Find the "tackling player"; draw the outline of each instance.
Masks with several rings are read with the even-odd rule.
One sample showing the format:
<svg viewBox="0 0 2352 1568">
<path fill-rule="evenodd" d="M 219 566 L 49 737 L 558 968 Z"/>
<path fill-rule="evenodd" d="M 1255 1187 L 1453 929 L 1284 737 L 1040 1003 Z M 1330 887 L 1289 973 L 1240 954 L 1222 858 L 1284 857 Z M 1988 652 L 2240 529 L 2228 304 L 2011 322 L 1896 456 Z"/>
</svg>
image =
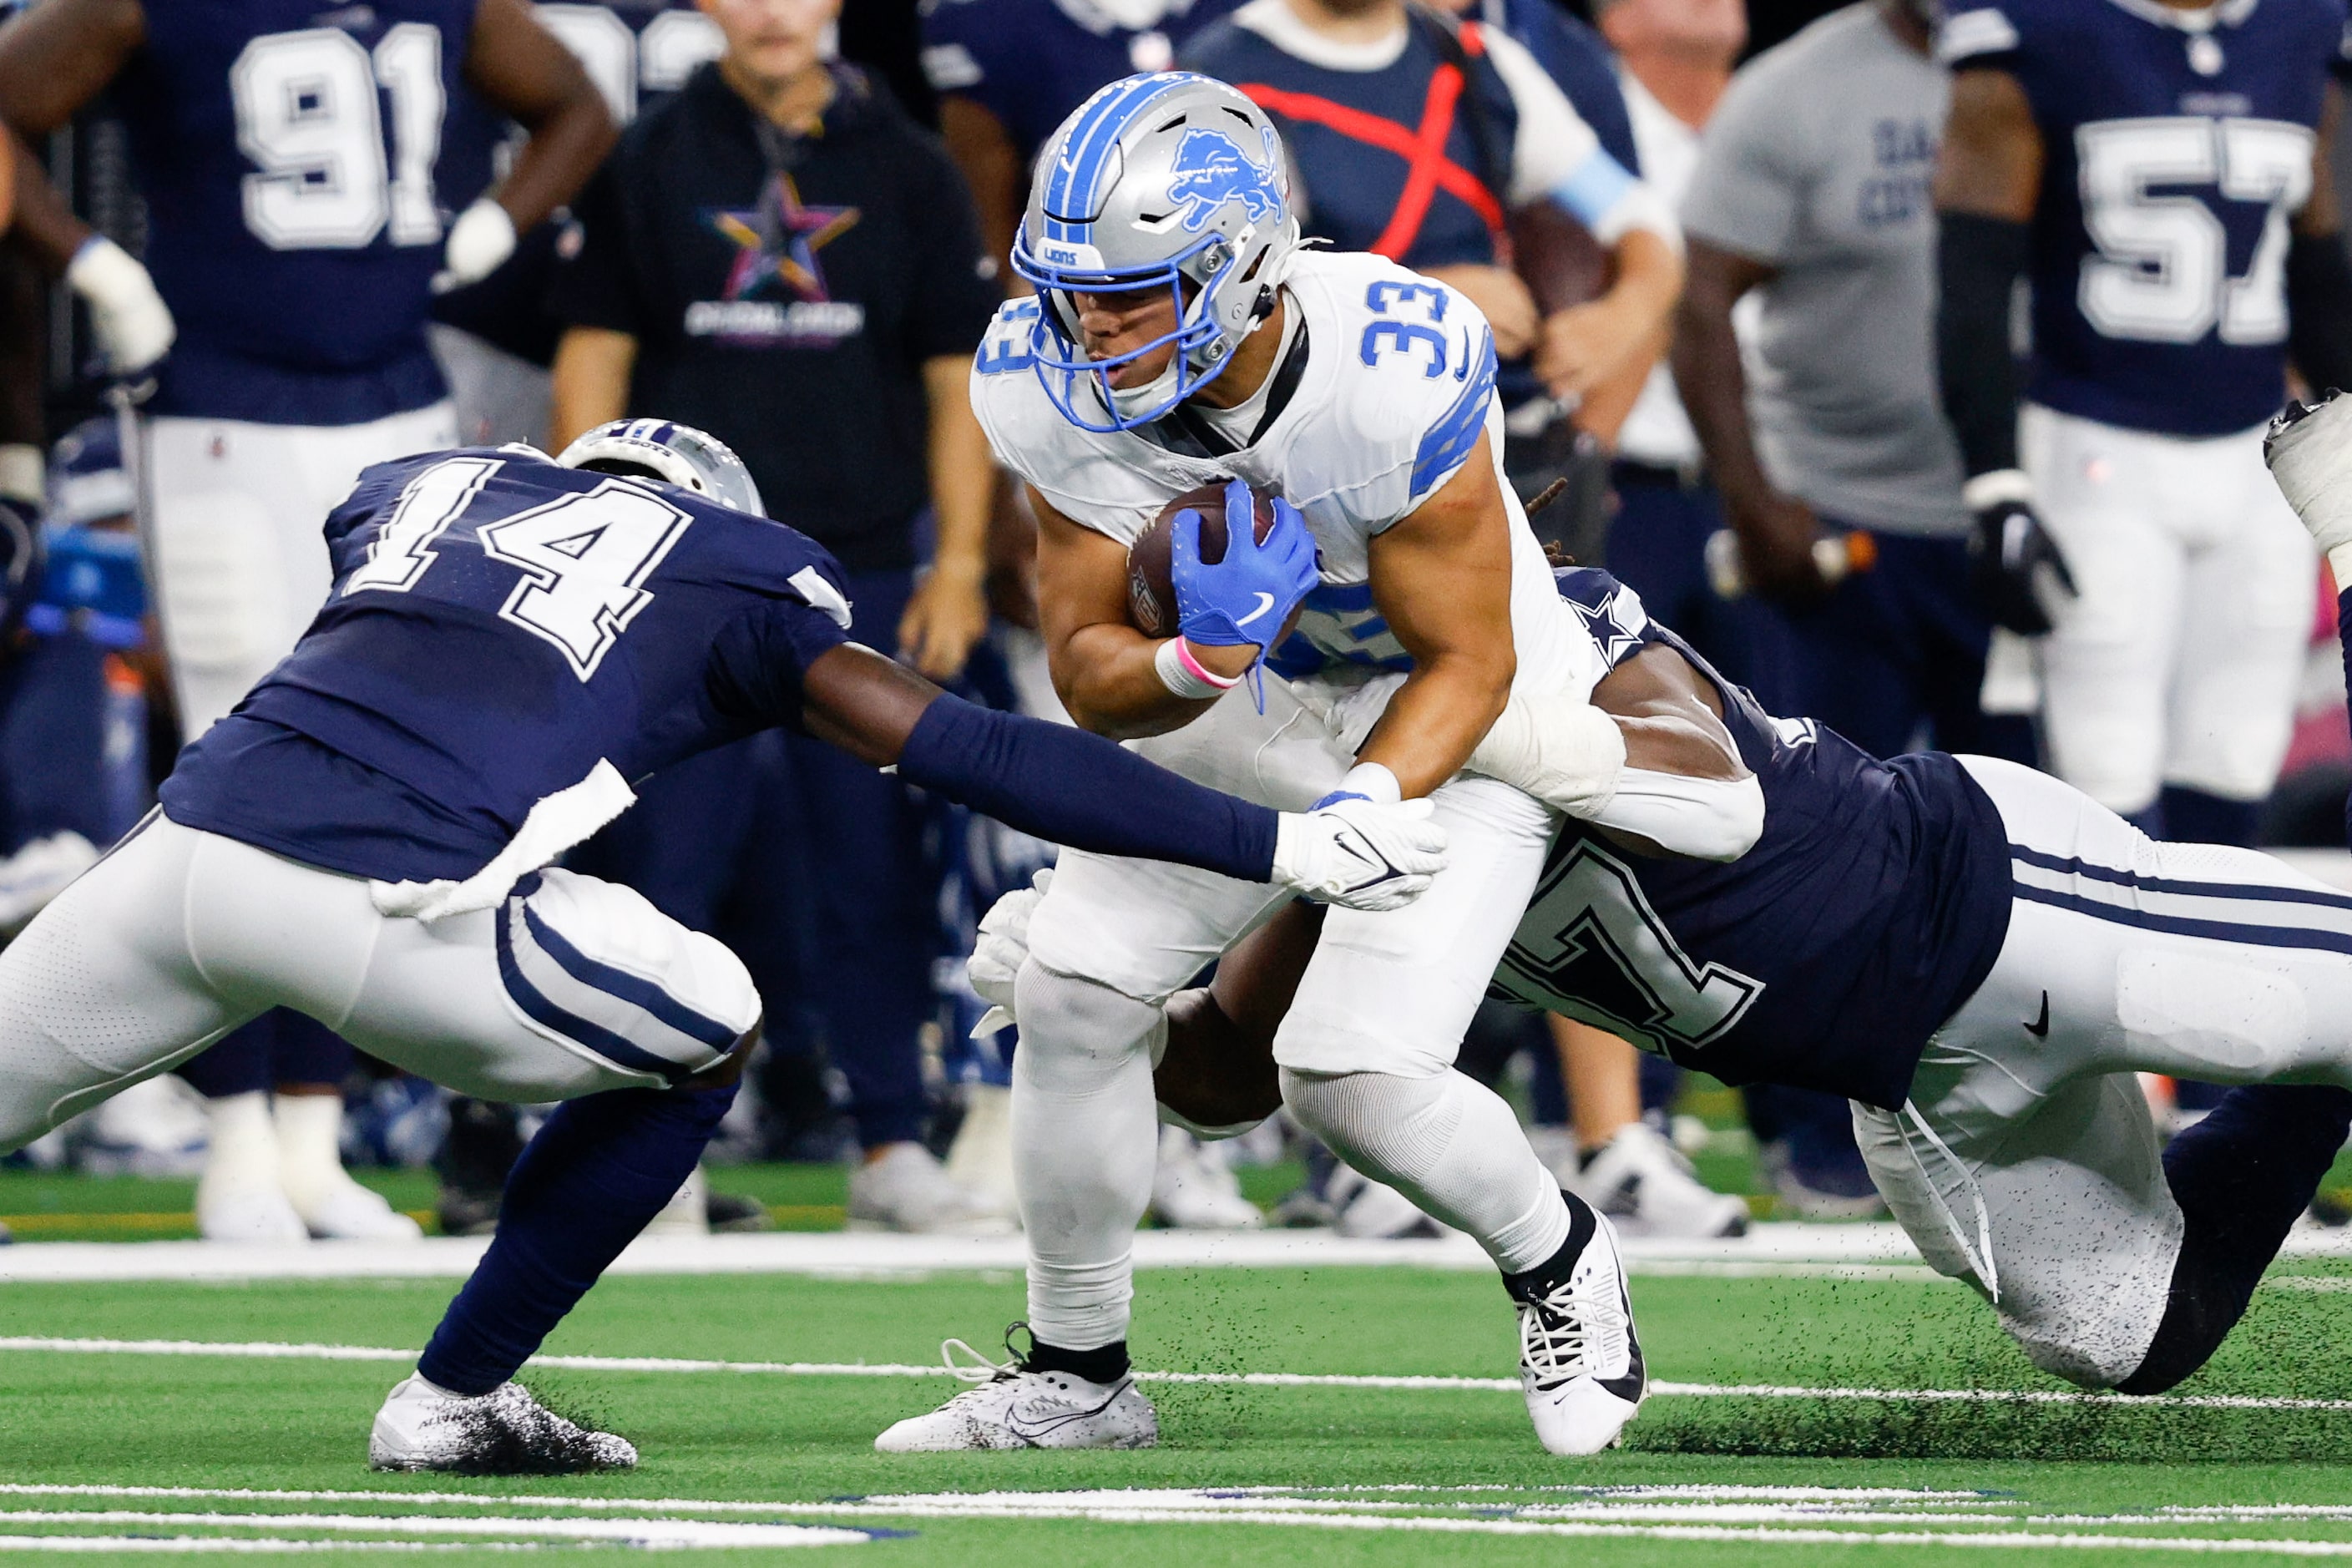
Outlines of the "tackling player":
<svg viewBox="0 0 2352 1568">
<path fill-rule="evenodd" d="M 1546 804 L 1495 779 L 1454 776 L 1515 692 L 1580 700 L 1599 670 L 1590 638 L 1559 603 L 1541 552 L 1500 475 L 1495 348 L 1486 321 L 1465 296 L 1377 257 L 1300 250 L 1277 132 L 1246 96 L 1203 76 L 1170 72 L 1114 82 L 1076 110 L 1042 154 L 1013 262 L 1039 293 L 1003 307 L 974 363 L 973 403 L 1000 460 L 1026 481 L 1037 518 L 1041 620 L 1055 684 L 1073 719 L 1190 776 L 1276 805 L 1428 796 L 1449 837 L 1450 865 L 1414 913 L 1328 922 L 1276 1048 L 1293 1114 L 1352 1163 L 1481 1241 L 1522 1300 L 1531 1413 L 1548 1447 L 1587 1453 L 1611 1441 L 1634 1405 L 1603 1380 L 1552 1378 L 1549 1368 L 1579 1326 L 1554 1309 L 1551 1283 L 1615 1245 L 1586 1204 L 1561 1194 L 1502 1100 L 1452 1068 L 1464 1029 L 1538 869 L 1553 816 Z M 1278 906 L 1263 887 L 1099 854 L 1066 854 L 1037 917 L 1035 958 L 1021 973 L 1022 1046 L 1013 1064 L 1015 1169 L 1031 1255 L 1029 1321 L 1038 1342 L 1017 1374 L 882 1435 L 883 1449 L 1140 1446 L 1156 1440 L 1156 1416 L 1128 1372 L 1131 1234 L 1149 1197 L 1156 1130 L 1150 1073 L 1163 1000 Z M 1173 543 L 1181 636 L 1150 637 L 1130 622 L 1127 547 L 1176 495 L 1235 474 L 1287 497 L 1260 548 L 1241 509 L 1213 568 L 1180 527 Z M 1672 228 L 1638 184 L 1618 184 L 1596 225 L 1670 254 Z M 1752 799 L 1723 795 L 1717 840 L 1753 838 Z M 1606 749 L 1617 734 L 1604 721 L 1577 733 Z M 1299 631 L 1260 664 L 1295 608 Z M 1569 775 L 1615 758 L 1570 757 Z M 1570 777 L 1557 797 L 1586 805 Z"/>
<path fill-rule="evenodd" d="M 2352 290 L 2330 162 L 2347 19 L 2342 0 L 2280 0 L 2196 6 L 2162 0 L 2000 0 L 1948 16 L 1937 48 L 1956 72 L 1935 187 L 1941 224 L 1939 345 L 1944 403 L 1958 438 L 1995 620 L 2041 638 L 2044 731 L 2056 773 L 2159 837 L 2249 845 L 2288 743 L 2309 623 L 2314 567 L 2310 544 L 2262 472 L 2261 427 L 2279 407 L 2289 357 L 2312 387 L 2352 384 Z M 2012 288 L 2021 274 L 2032 283 L 2032 354 L 2021 410 L 2010 347 Z M 2079 599 L 2049 603 L 2069 569 Z"/>
<path fill-rule="evenodd" d="M 1383 908 L 1411 900 L 1444 860 L 1428 810 L 1350 800 L 1296 816 L 1214 795 L 1078 731 L 967 705 L 848 638 L 840 569 L 813 541 L 766 519 L 748 472 L 723 445 L 687 427 L 643 419 L 599 427 L 552 459 L 522 447 L 429 453 L 372 468 L 325 526 L 338 574 L 328 604 L 297 647 L 231 714 L 185 750 L 149 819 L 0 952 L 0 1152 L 13 1149 L 274 1005 L 296 1007 L 387 1060 L 464 1092 L 495 1100 L 587 1099 L 551 1116 L 511 1175 L 495 1244 L 377 1425 L 374 1461 L 411 1468 L 487 1462 L 499 1430 L 563 1437 L 583 1465 L 633 1461 L 626 1445 L 559 1425 L 506 1381 L 611 1258 L 677 1190 L 729 1104 L 761 1007 L 740 961 L 625 889 L 547 866 L 634 801 L 630 784 L 679 759 L 778 723 L 801 729 L 1027 830 L 1104 852 L 1173 856 L 1226 875 Z"/>
<path fill-rule="evenodd" d="M 2067 784 L 2000 760 L 1927 753 L 1878 762 L 1813 721 L 1769 717 L 1601 572 L 1563 571 L 1559 589 L 1591 623 L 1612 669 L 1593 695 L 1623 726 L 1629 761 L 1716 779 L 1752 771 L 1764 789 L 1767 826 L 1751 850 L 1727 865 L 1677 858 L 1589 822 L 1566 821 L 1493 984 L 1496 994 L 1600 1026 L 1729 1083 L 1784 1083 L 1851 1097 L 1859 1142 L 1887 1203 L 1931 1266 L 1978 1289 L 2034 1365 L 2088 1388 L 2158 1394 L 2201 1367 L 2243 1312 L 2258 1280 L 2352 1130 L 2352 898 L 2245 848 L 2156 842 Z M 1229 958 L 1211 990 L 1177 998 L 1158 1085 L 1172 1116 L 1212 1131 L 1238 1132 L 1274 1110 L 1272 1035 L 1313 942 L 1313 916 L 1287 911 Z M 2284 489 L 2339 571 L 2352 580 L 2352 399 L 2282 419 L 2270 458 Z M 991 1001 L 1009 999 L 1034 892 L 1012 895 L 986 919 L 972 977 Z M 2237 1084 L 2204 1119 L 2161 1146 L 2138 1072 Z M 1587 1318 L 1615 1328 L 1622 1284 L 1595 1278 Z M 1606 1332 L 1587 1342 L 1590 1358 L 1622 1354 Z M 2352 592 L 2340 617 L 2352 660 Z"/>
</svg>

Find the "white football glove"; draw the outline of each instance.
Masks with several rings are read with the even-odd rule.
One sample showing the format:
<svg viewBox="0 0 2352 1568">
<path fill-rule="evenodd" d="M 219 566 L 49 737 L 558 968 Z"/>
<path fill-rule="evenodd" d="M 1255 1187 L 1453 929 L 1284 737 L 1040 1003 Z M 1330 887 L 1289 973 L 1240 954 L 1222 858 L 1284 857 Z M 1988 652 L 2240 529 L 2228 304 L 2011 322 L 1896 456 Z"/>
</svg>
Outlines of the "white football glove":
<svg viewBox="0 0 2352 1568">
<path fill-rule="evenodd" d="M 1343 798 L 1307 814 L 1284 813 L 1279 816 L 1272 880 L 1317 900 L 1378 913 L 1402 908 L 1421 895 L 1446 864 L 1444 829 L 1431 819 L 1433 807 L 1426 798 L 1388 805 L 1362 798 Z"/>
<path fill-rule="evenodd" d="M 497 200 L 485 196 L 473 203 L 451 224 L 445 247 L 444 268 L 431 281 L 434 293 L 442 293 L 479 281 L 508 259 L 517 246 L 517 233 L 512 218 Z"/>
<path fill-rule="evenodd" d="M 967 977 L 974 992 L 992 1006 L 971 1031 L 975 1038 L 1013 1025 L 1014 991 L 1018 974 L 1028 955 L 1028 934 L 1030 921 L 1050 885 L 1054 871 L 1048 867 L 1036 874 L 1032 888 L 1017 889 L 1001 897 L 980 921 L 974 951 L 967 960 Z"/>
<path fill-rule="evenodd" d="M 2352 397 L 2332 392 L 2310 405 L 2293 405 L 2271 424 L 2264 444 L 2265 459 L 2280 490 L 2321 549 L 2331 556 L 2352 542 L 2352 436 L 2347 436 L 2347 422 L 2352 420 Z"/>
<path fill-rule="evenodd" d="M 162 359 L 174 342 L 177 327 L 145 267 L 112 241 L 97 235 L 79 247 L 66 269 L 65 279 L 88 305 L 92 331 L 107 370 L 116 376 L 136 375 Z"/>
</svg>

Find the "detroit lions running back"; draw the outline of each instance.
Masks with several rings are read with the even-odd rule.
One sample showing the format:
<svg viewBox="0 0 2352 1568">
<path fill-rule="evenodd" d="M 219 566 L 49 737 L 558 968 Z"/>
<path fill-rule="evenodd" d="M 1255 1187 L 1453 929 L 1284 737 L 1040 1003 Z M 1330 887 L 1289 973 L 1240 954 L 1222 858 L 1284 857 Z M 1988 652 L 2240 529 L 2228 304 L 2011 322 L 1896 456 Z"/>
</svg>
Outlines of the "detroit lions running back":
<svg viewBox="0 0 2352 1568">
<path fill-rule="evenodd" d="M 1558 1189 L 1501 1099 L 1452 1068 L 1465 1026 L 1541 861 L 1553 806 L 1500 778 L 1454 775 L 1515 691 L 1579 701 L 1601 670 L 1590 637 L 1557 601 L 1541 552 L 1500 474 L 1501 419 L 1491 333 L 1467 298 L 1377 257 L 1300 250 L 1277 132 L 1246 96 L 1209 78 L 1168 72 L 1114 82 L 1072 113 L 1041 155 L 1012 263 L 1040 292 L 1004 306 L 975 361 L 972 402 L 1000 460 L 1026 481 L 1037 517 L 1040 612 L 1054 679 L 1073 718 L 1189 776 L 1276 805 L 1428 795 L 1448 835 L 1450 864 L 1415 911 L 1329 921 L 1277 1048 L 1292 1111 L 1325 1142 L 1486 1247 L 1522 1302 L 1532 1416 L 1548 1447 L 1587 1453 L 1608 1444 L 1639 1401 L 1638 1374 L 1554 1377 L 1556 1349 L 1580 1331 L 1550 1283 L 1580 1268 L 1615 1276 L 1608 1223 Z M 1156 1138 L 1150 1063 L 1164 999 L 1277 906 L 1263 889 L 1216 876 L 1083 853 L 1065 856 L 1037 918 L 1035 956 L 1020 978 L 1024 1035 L 1014 1067 L 1015 1170 L 1028 1238 L 1031 1350 L 1017 1371 L 878 1437 L 883 1449 L 1140 1446 L 1156 1440 L 1156 1417 L 1127 1366 L 1131 1233 L 1148 1200 Z M 1232 475 L 1281 493 L 1274 533 L 1255 548 L 1243 521 L 1213 565 L 1181 527 L 1174 543 L 1181 636 L 1148 637 L 1129 622 L 1126 549 L 1173 496 Z M 1644 186 L 1619 181 L 1589 216 L 1595 230 L 1672 269 L 1675 233 Z M 1559 149 L 1563 205 L 1592 208 L 1571 146 Z M 1299 630 L 1259 662 L 1294 607 Z M 1570 785 L 1551 803 L 1599 807 Z"/>
<path fill-rule="evenodd" d="M 2088 1388 L 2158 1394 L 2200 1368 L 2242 1314 L 2257 1281 L 2352 1130 L 2352 898 L 2240 847 L 2155 842 L 2067 784 L 2000 761 L 1927 754 L 1879 763 L 1810 721 L 1772 719 L 1645 615 L 1632 593 L 1600 572 L 1570 571 L 1559 581 L 1613 667 L 1594 698 L 1622 718 L 1632 754 L 1679 747 L 1701 772 L 1752 768 L 1768 803 L 1765 832 L 1748 854 L 1721 866 L 1665 858 L 1570 818 L 1493 983 L 1496 994 L 1589 1021 L 1727 1081 L 1791 1083 L 1848 1095 L 1873 1176 L 1928 1262 L 1979 1289 L 2034 1364 Z M 1232 1019 L 1271 1019 L 1298 972 L 1301 932 L 1275 926 L 1172 1017 L 1163 1068 L 1176 1113 L 1234 1132 L 1272 1110 L 1241 1086 L 1264 1076 L 1232 1070 L 1270 1042 L 1242 1038 Z M 2352 580 L 2352 401 L 2338 396 L 2274 425 L 2268 456 L 2281 489 L 2339 573 Z M 2135 1074 L 2143 1070 L 2236 1084 L 2217 1108 L 2161 1149 Z M 1006 998 L 1037 894 L 1022 893 L 991 911 L 972 973 L 984 995 Z M 2352 664 L 2352 592 L 2338 609 Z"/>
<path fill-rule="evenodd" d="M 761 1008 L 744 965 L 719 943 L 665 917 L 635 891 L 549 866 L 634 801 L 629 780 L 771 725 L 792 724 L 1037 835 L 1109 852 L 1176 855 L 1224 874 L 1383 908 L 1411 900 L 1444 859 L 1427 808 L 1351 801 L 1289 817 L 1200 788 L 1081 732 L 967 705 L 848 638 L 840 568 L 820 546 L 763 516 L 756 488 L 736 456 L 707 434 L 642 419 L 592 430 L 554 460 L 523 447 L 430 453 L 373 467 L 325 525 L 337 572 L 330 602 L 291 655 L 184 754 L 148 819 L 0 952 L 0 1152 L 172 1065 L 271 1006 L 295 1007 L 386 1060 L 488 1100 L 563 1100 L 509 1178 L 496 1243 L 376 1425 L 373 1461 L 402 1469 L 530 1463 L 501 1432 L 584 1468 L 635 1461 L 627 1444 L 558 1423 L 507 1381 L 549 1330 L 680 1185 L 729 1105 Z"/>
<path fill-rule="evenodd" d="M 2248 845 L 2286 751 L 2311 616 L 2312 548 L 2261 468 L 2261 429 L 2282 402 L 2288 359 L 2312 387 L 2352 384 L 2352 290 L 2330 162 L 2347 35 L 2343 0 L 1995 0 L 1955 7 L 1941 29 L 1938 52 L 1956 72 L 1936 188 L 1941 224 L 1940 371 L 1979 530 L 1980 570 L 2000 585 L 1998 619 L 2039 639 L 2045 733 L 2054 772 L 2158 837 Z M 2010 350 L 2010 301 L 2020 273 L 2032 285 L 2032 353 L 2021 408 Z M 2079 597 L 2035 585 L 2063 563 Z"/>
</svg>

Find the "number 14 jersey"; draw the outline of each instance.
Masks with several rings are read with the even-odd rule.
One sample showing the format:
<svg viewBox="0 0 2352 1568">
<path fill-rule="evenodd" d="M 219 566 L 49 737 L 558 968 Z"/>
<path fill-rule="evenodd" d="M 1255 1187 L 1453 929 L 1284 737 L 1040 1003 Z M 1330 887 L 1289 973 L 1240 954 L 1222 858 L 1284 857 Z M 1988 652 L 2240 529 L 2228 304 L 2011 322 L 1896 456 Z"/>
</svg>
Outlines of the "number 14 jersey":
<svg viewBox="0 0 2352 1568">
<path fill-rule="evenodd" d="M 2347 12 L 2343 0 L 2227 0 L 2190 12 L 2149 0 L 2000 0 L 1948 16 L 1937 51 L 1955 68 L 1989 68 L 2014 75 L 2026 94 L 2045 150 L 2032 244 L 2033 360 L 2027 396 L 2054 410 L 2111 425 L 2182 437 L 2212 437 L 2251 428 L 2273 416 L 2282 400 L 2288 320 L 2284 272 L 2292 217 L 2311 198 L 2313 150 L 2329 71 L 2343 69 Z"/>
</svg>

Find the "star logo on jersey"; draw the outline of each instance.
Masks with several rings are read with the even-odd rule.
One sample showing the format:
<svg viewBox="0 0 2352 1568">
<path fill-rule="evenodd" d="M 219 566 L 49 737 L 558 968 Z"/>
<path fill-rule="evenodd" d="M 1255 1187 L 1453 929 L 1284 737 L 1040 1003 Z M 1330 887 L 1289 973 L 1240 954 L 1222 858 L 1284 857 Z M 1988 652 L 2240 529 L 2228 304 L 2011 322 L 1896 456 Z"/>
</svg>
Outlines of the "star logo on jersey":
<svg viewBox="0 0 2352 1568">
<path fill-rule="evenodd" d="M 743 209 L 707 209 L 704 217 L 715 231 L 739 248 L 718 300 L 696 300 L 686 308 L 684 327 L 688 334 L 747 345 L 830 344 L 863 331 L 865 312 L 862 303 L 832 300 L 818 252 L 857 224 L 861 212 L 854 206 L 804 205 L 790 174 L 775 173 L 752 205 Z"/>
<path fill-rule="evenodd" d="M 740 248 L 722 296 L 729 300 L 753 298 L 780 281 L 806 300 L 822 303 L 831 300 L 817 252 L 858 222 L 858 208 L 802 205 L 795 184 L 788 174 L 777 172 L 752 207 L 740 210 L 720 209 L 709 215 L 710 224 Z"/>
<path fill-rule="evenodd" d="M 1605 668 L 1612 668 L 1624 658 L 1640 650 L 1642 644 L 1641 633 L 1647 626 L 1646 616 L 1636 601 L 1621 606 L 1621 599 L 1627 597 L 1622 589 L 1613 589 L 1596 605 L 1591 606 L 1572 598 L 1570 604 L 1601 650 Z"/>
</svg>

